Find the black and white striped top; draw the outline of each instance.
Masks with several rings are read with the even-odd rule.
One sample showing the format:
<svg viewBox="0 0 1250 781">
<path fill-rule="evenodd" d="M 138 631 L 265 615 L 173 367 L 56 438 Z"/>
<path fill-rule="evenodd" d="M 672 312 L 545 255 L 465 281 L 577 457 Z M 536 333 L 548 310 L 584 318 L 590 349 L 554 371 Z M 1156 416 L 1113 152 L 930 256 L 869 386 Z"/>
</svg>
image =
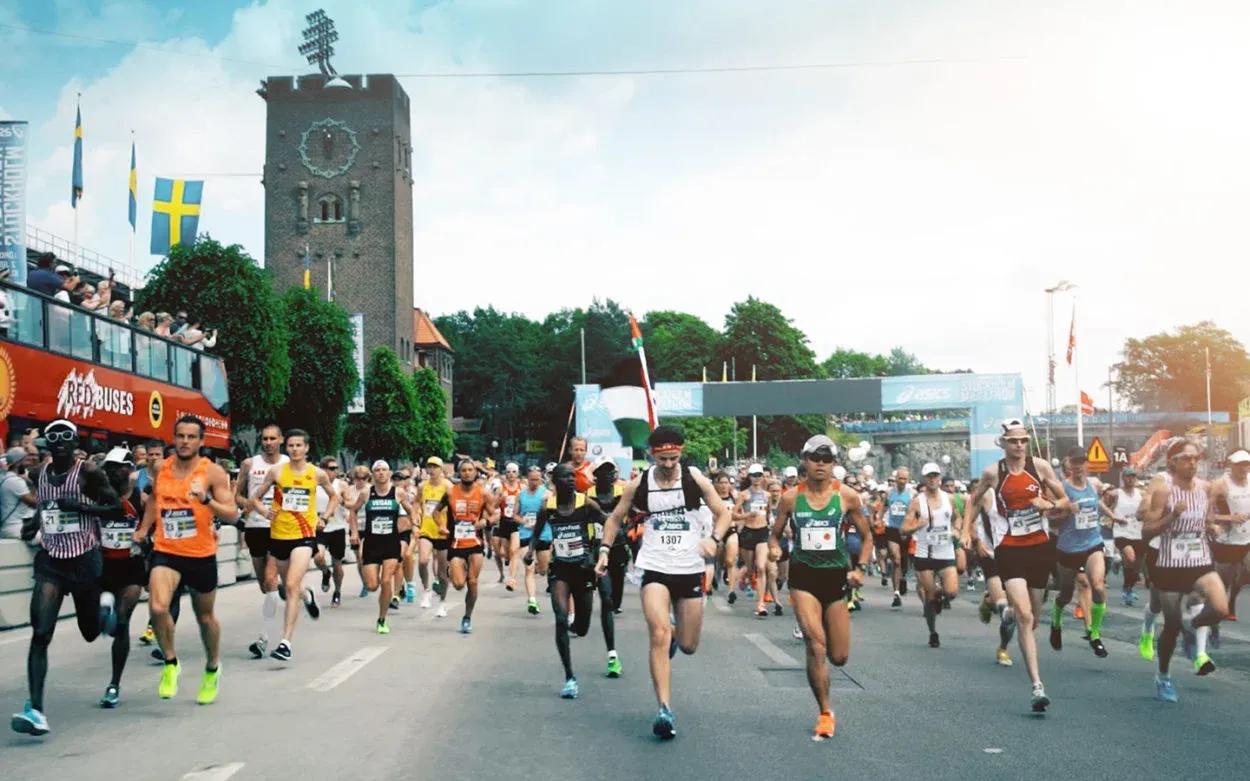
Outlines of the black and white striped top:
<svg viewBox="0 0 1250 781">
<path fill-rule="evenodd" d="M 67 498 L 77 503 L 83 502 L 80 484 L 81 462 L 75 461 L 61 486 L 54 486 L 49 479 L 49 466 L 41 470 L 36 491 L 40 517 L 42 547 L 52 558 L 67 559 L 82 555 L 99 546 L 98 518 L 78 513 L 64 512 L 58 509 L 57 499 Z"/>
<path fill-rule="evenodd" d="M 1169 488 L 1168 513 L 1177 507 L 1183 509 L 1180 517 L 1169 524 L 1160 535 L 1159 553 L 1156 566 L 1160 568 L 1179 568 L 1208 567 L 1212 565 L 1211 551 L 1206 532 L 1207 494 L 1203 482 L 1195 478 L 1190 489 L 1183 489 L 1173 483 L 1170 475 L 1166 475 Z"/>
</svg>

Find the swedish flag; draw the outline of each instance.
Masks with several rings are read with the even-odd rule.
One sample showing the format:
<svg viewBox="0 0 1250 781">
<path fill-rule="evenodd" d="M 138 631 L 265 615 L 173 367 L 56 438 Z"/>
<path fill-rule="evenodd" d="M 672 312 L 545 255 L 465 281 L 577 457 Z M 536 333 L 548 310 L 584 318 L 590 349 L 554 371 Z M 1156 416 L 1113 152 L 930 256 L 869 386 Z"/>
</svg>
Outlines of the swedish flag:
<svg viewBox="0 0 1250 781">
<path fill-rule="evenodd" d="M 186 241 L 194 244 L 196 238 L 204 181 L 174 180 L 157 177 L 155 182 L 150 250 L 153 255 L 167 255 L 173 246 Z"/>
<path fill-rule="evenodd" d="M 137 214 L 137 179 L 136 156 L 135 145 L 132 140 L 132 146 L 129 175 L 128 220 L 133 232 L 136 228 Z"/>
<path fill-rule="evenodd" d="M 75 137 L 73 157 L 71 203 L 72 207 L 76 209 L 77 201 L 83 197 L 83 163 L 82 159 L 83 149 L 83 131 L 81 119 L 81 110 L 79 106 L 76 113 Z"/>
</svg>

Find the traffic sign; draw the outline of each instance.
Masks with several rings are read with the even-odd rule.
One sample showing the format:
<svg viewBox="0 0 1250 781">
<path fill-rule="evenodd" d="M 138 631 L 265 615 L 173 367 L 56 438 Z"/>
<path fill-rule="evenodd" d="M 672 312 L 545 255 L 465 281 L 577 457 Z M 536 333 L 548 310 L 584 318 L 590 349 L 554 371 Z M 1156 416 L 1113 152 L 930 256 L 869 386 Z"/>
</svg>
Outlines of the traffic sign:
<svg viewBox="0 0 1250 781">
<path fill-rule="evenodd" d="M 1087 452 L 1088 470 L 1091 473 L 1103 473 L 1109 470 L 1110 466 L 1109 456 L 1100 439 L 1095 437 L 1091 443 Z"/>
<path fill-rule="evenodd" d="M 1123 446 L 1114 446 L 1112 456 L 1112 463 L 1118 468 L 1128 467 L 1130 463 L 1128 449 Z"/>
</svg>

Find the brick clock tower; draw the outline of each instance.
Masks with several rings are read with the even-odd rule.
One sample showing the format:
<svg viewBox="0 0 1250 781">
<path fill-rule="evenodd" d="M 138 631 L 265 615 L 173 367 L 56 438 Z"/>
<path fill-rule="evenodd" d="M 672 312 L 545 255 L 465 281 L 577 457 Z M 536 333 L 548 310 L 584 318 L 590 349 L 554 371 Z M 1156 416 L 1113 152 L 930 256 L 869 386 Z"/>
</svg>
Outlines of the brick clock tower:
<svg viewBox="0 0 1250 781">
<path fill-rule="evenodd" d="M 257 92 L 267 103 L 266 156 L 264 170 L 265 204 L 265 262 L 281 290 L 303 284 L 306 247 L 308 252 L 312 286 L 325 295 L 331 278 L 335 299 L 348 313 L 363 313 L 365 356 L 378 346 L 390 346 L 408 368 L 415 362 L 413 286 L 413 209 L 409 98 L 393 75 L 339 75 L 326 73 L 294 77 L 269 77 Z"/>
</svg>

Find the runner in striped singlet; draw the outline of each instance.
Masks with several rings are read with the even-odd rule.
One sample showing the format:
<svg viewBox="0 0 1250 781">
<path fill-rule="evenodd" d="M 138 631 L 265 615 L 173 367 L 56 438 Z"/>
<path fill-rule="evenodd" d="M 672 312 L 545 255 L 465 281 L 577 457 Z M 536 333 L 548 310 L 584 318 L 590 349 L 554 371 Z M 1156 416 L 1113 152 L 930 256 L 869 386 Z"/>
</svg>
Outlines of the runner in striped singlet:
<svg viewBox="0 0 1250 781">
<path fill-rule="evenodd" d="M 39 510 L 23 526 L 23 539 L 30 540 L 41 530 L 40 548 L 34 560 L 34 585 L 30 608 L 32 635 L 28 655 L 29 697 L 22 712 L 12 716 L 11 727 L 15 732 L 39 736 L 51 731 L 42 712 L 49 647 L 65 595 L 72 597 L 80 633 L 90 643 L 102 634 L 112 634 L 114 622 L 113 594 L 102 594 L 100 583 L 102 564 L 98 514 L 119 511 L 122 502 L 100 468 L 74 458 L 79 441 L 76 425 L 66 419 L 51 422 L 43 432 L 53 461 L 38 473 L 36 495 Z"/>
<path fill-rule="evenodd" d="M 1156 677 L 1156 695 L 1165 702 L 1177 702 L 1177 694 L 1168 669 L 1178 634 L 1183 630 L 1188 635 L 1199 634 L 1196 664 L 1198 674 L 1204 675 L 1216 669 L 1205 654 L 1206 629 L 1222 620 L 1227 614 L 1227 596 L 1214 566 L 1207 534 L 1208 504 L 1206 481 L 1196 478 L 1199 451 L 1197 444 L 1180 437 L 1167 448 L 1167 473 L 1154 479 L 1148 489 L 1143 524 L 1144 537 L 1160 537 L 1158 557 L 1151 570 L 1152 583 L 1160 592 L 1165 624 L 1158 640 L 1158 673 Z M 1205 604 L 1183 605 L 1185 597 L 1195 591 L 1203 593 Z"/>
</svg>

